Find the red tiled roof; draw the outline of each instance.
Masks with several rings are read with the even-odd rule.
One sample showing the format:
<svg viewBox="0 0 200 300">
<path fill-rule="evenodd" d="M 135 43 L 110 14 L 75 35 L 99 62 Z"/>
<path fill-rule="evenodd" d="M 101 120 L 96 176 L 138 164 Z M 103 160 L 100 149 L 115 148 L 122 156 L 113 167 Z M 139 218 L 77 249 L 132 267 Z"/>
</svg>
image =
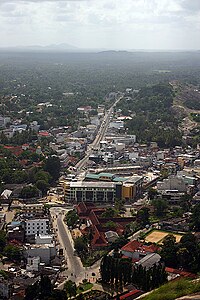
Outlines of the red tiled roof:
<svg viewBox="0 0 200 300">
<path fill-rule="evenodd" d="M 135 295 L 135 296 L 140 293 L 142 292 L 139 290 L 133 290 L 129 292 L 121 296 L 120 295 L 120 300 L 124 300 L 131 296 Z"/>
<path fill-rule="evenodd" d="M 138 248 L 142 246 L 142 244 L 136 240 L 132 240 L 134 241 L 131 241 L 127 244 L 121 248 L 121 250 L 131 252 L 135 252 Z"/>
<path fill-rule="evenodd" d="M 105 238 L 104 233 L 99 231 L 95 225 L 94 227 L 93 227 L 95 231 L 92 242 L 91 243 L 92 247 L 104 247 L 108 245 L 108 243 Z"/>
<path fill-rule="evenodd" d="M 148 252 L 153 253 L 155 252 L 160 248 L 153 244 L 151 245 L 144 245 L 136 240 L 134 240 L 130 242 L 121 248 L 121 250 L 131 252 L 140 251 L 145 253 Z"/>
<path fill-rule="evenodd" d="M 178 274 L 181 276 L 186 277 L 193 278 L 197 278 L 197 275 L 190 272 L 189 272 L 182 270 L 172 268 L 168 267 L 165 267 L 165 270 L 167 273 Z"/>
<path fill-rule="evenodd" d="M 46 131 L 42 131 L 37 134 L 40 136 L 42 136 L 47 137 L 51 135 Z"/>
<path fill-rule="evenodd" d="M 153 244 L 152 244 L 148 246 L 147 245 L 143 245 L 142 248 L 147 252 L 149 252 L 153 253 L 157 251 L 158 251 L 159 247 Z"/>
<path fill-rule="evenodd" d="M 139 259 L 133 258 L 131 259 L 132 263 L 135 263 L 139 261 Z M 130 259 L 130 257 L 123 255 L 122 258 L 126 259 Z"/>
</svg>

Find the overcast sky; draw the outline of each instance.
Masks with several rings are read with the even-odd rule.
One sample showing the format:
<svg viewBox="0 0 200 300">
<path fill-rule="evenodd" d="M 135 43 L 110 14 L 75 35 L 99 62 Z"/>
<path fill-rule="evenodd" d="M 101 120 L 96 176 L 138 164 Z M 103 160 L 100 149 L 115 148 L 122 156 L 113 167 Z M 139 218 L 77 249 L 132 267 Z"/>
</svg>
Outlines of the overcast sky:
<svg viewBox="0 0 200 300">
<path fill-rule="evenodd" d="M 61 0 L 28 0 L 24 1 L 18 0 L 0 0 L 0 45 L 5 46 L 28 45 L 43 45 L 67 43 L 80 48 L 130 49 L 200 49 L 200 0 Z"/>
</svg>

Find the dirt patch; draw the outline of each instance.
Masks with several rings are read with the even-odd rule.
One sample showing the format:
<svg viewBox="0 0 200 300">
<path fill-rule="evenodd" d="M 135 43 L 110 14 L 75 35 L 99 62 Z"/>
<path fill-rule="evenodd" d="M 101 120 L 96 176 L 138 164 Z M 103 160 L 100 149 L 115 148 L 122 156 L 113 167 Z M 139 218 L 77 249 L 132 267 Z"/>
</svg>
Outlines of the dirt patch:
<svg viewBox="0 0 200 300">
<path fill-rule="evenodd" d="M 150 232 L 150 234 L 146 236 L 145 240 L 146 242 L 157 243 L 161 243 L 165 236 L 167 236 L 169 234 L 173 234 L 175 236 L 176 240 L 176 242 L 179 242 L 182 236 L 183 235 L 171 233 L 172 232 L 166 232 L 157 230 L 153 230 L 155 231 Z"/>
</svg>

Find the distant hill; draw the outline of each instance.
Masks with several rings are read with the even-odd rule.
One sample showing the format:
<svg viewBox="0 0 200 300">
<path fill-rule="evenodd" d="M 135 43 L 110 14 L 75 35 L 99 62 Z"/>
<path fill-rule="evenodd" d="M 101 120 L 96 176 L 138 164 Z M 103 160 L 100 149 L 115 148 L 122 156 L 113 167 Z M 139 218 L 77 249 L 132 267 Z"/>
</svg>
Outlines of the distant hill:
<svg viewBox="0 0 200 300">
<path fill-rule="evenodd" d="M 53 44 L 45 46 L 35 45 L 25 46 L 7 47 L 0 47 L 0 50 L 15 51 L 24 51 L 31 52 L 29 51 L 47 52 L 75 52 L 80 51 L 80 49 L 72 45 L 65 43 L 61 43 L 63 44 Z"/>
</svg>

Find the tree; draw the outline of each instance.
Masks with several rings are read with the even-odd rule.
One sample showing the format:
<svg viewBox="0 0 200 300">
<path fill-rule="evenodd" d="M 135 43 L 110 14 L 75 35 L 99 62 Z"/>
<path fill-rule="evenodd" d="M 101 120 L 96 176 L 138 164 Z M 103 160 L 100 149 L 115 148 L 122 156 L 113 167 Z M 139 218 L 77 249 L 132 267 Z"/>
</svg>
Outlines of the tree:
<svg viewBox="0 0 200 300">
<path fill-rule="evenodd" d="M 128 243 L 129 241 L 126 237 L 122 236 L 118 236 L 120 237 L 118 238 L 110 245 L 110 249 L 118 250 L 119 249 Z"/>
<path fill-rule="evenodd" d="M 65 291 L 56 289 L 55 289 L 52 291 L 52 295 L 47 299 L 50 300 L 67 300 L 68 298 Z"/>
<path fill-rule="evenodd" d="M 1 253 L 4 248 L 6 244 L 6 232 L 2 230 L 0 230 L 0 251 Z"/>
<path fill-rule="evenodd" d="M 76 211 L 77 210 L 71 210 L 67 212 L 65 219 L 68 226 L 70 226 L 74 227 L 74 226 L 77 222 L 79 219 L 79 217 Z"/>
<path fill-rule="evenodd" d="M 136 219 L 138 223 L 142 225 L 143 227 L 147 225 L 148 223 L 149 225 L 149 208 L 145 207 L 144 207 L 140 209 L 137 213 Z"/>
<path fill-rule="evenodd" d="M 45 299 L 45 298 L 50 296 L 52 292 L 52 288 L 53 290 L 52 286 L 51 281 L 48 276 L 45 276 L 41 275 L 40 286 L 40 299 Z"/>
<path fill-rule="evenodd" d="M 187 269 L 189 265 L 190 261 L 190 255 L 188 250 L 186 249 L 188 248 L 179 248 L 179 250 L 177 252 L 177 256 L 179 264 L 179 265 L 185 269 Z"/>
<path fill-rule="evenodd" d="M 49 173 L 54 181 L 55 181 L 59 178 L 60 174 L 60 172 L 61 166 L 59 158 L 56 156 L 52 156 L 48 157 L 48 158 L 45 163 L 44 169 Z"/>
<path fill-rule="evenodd" d="M 25 296 L 24 300 L 34 300 L 38 298 L 35 298 L 39 296 L 40 288 L 38 280 L 37 282 L 32 285 L 30 285 L 26 288 L 25 292 Z"/>
<path fill-rule="evenodd" d="M 124 204 L 125 204 L 124 200 L 120 199 L 116 199 L 115 202 L 114 206 L 116 211 L 120 213 L 124 213 L 126 210 Z"/>
<path fill-rule="evenodd" d="M 39 191 L 37 187 L 35 186 L 30 185 L 25 187 L 24 187 L 21 192 L 20 195 L 20 197 L 24 199 L 27 198 L 31 198 L 38 197 L 39 195 Z"/>
<path fill-rule="evenodd" d="M 180 201 L 180 205 L 184 212 L 186 212 L 190 210 L 192 203 L 191 204 L 192 200 L 192 196 L 187 194 L 183 194 L 185 195 L 181 196 Z"/>
<path fill-rule="evenodd" d="M 149 188 L 148 193 L 148 199 L 152 200 L 156 198 L 158 193 L 156 189 L 152 188 Z"/>
<path fill-rule="evenodd" d="M 172 267 L 176 267 L 177 265 L 177 250 L 176 239 L 172 234 L 168 234 L 163 240 L 163 243 L 161 252 L 160 254 L 162 258 L 166 265 L 167 266 Z"/>
<path fill-rule="evenodd" d="M 42 170 L 37 171 L 36 169 L 36 173 L 34 175 L 34 181 L 37 182 L 39 180 L 43 180 L 48 183 L 50 181 L 51 177 L 49 173 Z"/>
<path fill-rule="evenodd" d="M 168 206 L 165 200 L 161 199 L 156 199 L 152 201 L 152 203 L 154 207 L 156 216 L 161 217 L 164 215 Z"/>
<path fill-rule="evenodd" d="M 192 211 L 192 215 L 190 221 L 191 225 L 191 229 L 195 230 L 196 231 L 200 231 L 200 203 L 199 203 L 195 205 Z"/>
<path fill-rule="evenodd" d="M 68 295 L 69 293 L 70 299 L 72 296 L 76 296 L 77 290 L 77 288 L 76 283 L 70 280 L 66 281 L 64 285 L 64 289 L 67 293 Z"/>
<path fill-rule="evenodd" d="M 82 255 L 88 252 L 88 248 L 87 243 L 84 239 L 83 237 L 79 237 L 75 239 L 74 244 L 74 248 L 77 252 L 78 253 L 81 255 Z"/>
<path fill-rule="evenodd" d="M 37 188 L 41 191 L 43 196 L 46 195 L 46 194 L 48 190 L 50 185 L 45 181 L 43 180 L 38 180 L 35 185 L 36 185 Z"/>
<path fill-rule="evenodd" d="M 110 220 L 111 221 L 106 222 L 104 226 L 108 228 L 109 229 L 114 229 L 112 230 L 116 229 L 117 225 L 116 223 Z"/>
<path fill-rule="evenodd" d="M 12 261 L 18 261 L 18 262 L 20 261 L 22 256 L 21 249 L 18 247 L 12 245 L 8 245 L 4 248 L 3 252 L 6 257 Z"/>
<path fill-rule="evenodd" d="M 110 207 L 109 207 L 107 208 L 106 208 L 105 212 L 102 213 L 101 217 L 104 218 L 112 218 L 117 215 L 116 210 L 114 208 Z"/>
</svg>

